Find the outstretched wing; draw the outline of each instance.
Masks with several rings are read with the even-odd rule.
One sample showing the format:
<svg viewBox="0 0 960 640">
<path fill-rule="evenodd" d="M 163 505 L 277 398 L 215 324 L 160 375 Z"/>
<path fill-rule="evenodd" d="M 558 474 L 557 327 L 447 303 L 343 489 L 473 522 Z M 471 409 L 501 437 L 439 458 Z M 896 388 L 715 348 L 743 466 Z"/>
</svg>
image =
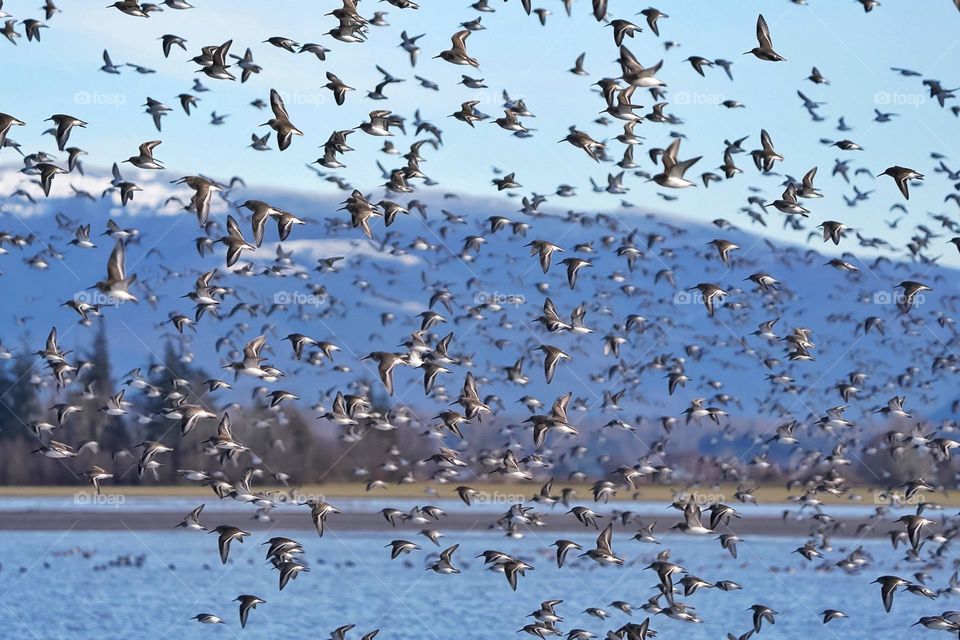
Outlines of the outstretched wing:
<svg viewBox="0 0 960 640">
<path fill-rule="evenodd" d="M 232 40 L 229 40 L 218 47 L 213 48 L 212 57 L 216 65 L 223 67 L 227 67 L 227 59 L 229 50 L 232 44 Z"/>
<path fill-rule="evenodd" d="M 455 33 L 451 38 L 452 47 L 457 50 L 465 52 L 466 48 L 466 40 L 470 35 L 471 31 L 465 29 Z"/>
<path fill-rule="evenodd" d="M 125 247 L 122 241 L 118 241 L 110 256 L 107 265 L 107 278 L 109 282 L 119 282 L 125 280 Z"/>
<path fill-rule="evenodd" d="M 244 349 L 244 354 L 245 358 L 258 358 L 262 348 L 265 343 L 266 337 L 265 335 L 261 335 L 248 342 Z"/>
<path fill-rule="evenodd" d="M 612 555 L 612 522 L 609 522 L 597 539 L 597 549 Z"/>
<path fill-rule="evenodd" d="M 684 515 L 687 526 L 691 528 L 697 527 L 698 528 L 703 526 L 702 523 L 700 507 L 693 502 L 687 504 L 684 510 Z"/>
<path fill-rule="evenodd" d="M 661 158 L 665 171 L 668 171 L 677 164 L 678 153 L 681 139 L 679 138 L 675 138 L 663 153 Z"/>
<path fill-rule="evenodd" d="M 758 17 L 756 31 L 757 29 L 757 39 L 761 48 L 772 48 L 772 43 L 768 26 L 766 20 L 761 13 Z"/>
<path fill-rule="evenodd" d="M 289 117 L 282 99 L 279 93 L 275 89 L 271 89 L 270 94 L 270 99 L 271 107 L 277 119 L 289 120 Z"/>
<path fill-rule="evenodd" d="M 564 422 L 567 422 L 567 408 L 573 392 L 568 392 L 557 398 L 552 407 L 552 413 L 553 417 Z"/>
<path fill-rule="evenodd" d="M 454 545 L 446 549 L 440 554 L 440 558 L 441 562 L 445 563 L 452 566 L 452 555 L 458 548 L 460 544 L 454 544 Z"/>
<path fill-rule="evenodd" d="M 761 143 L 763 150 L 768 152 L 773 150 L 773 144 L 770 135 L 765 129 L 761 129 Z"/>
<path fill-rule="evenodd" d="M 139 150 L 141 154 L 145 156 L 152 157 L 152 153 L 155 148 L 160 145 L 162 141 L 156 140 L 150 141 L 144 143 L 139 146 Z"/>
<path fill-rule="evenodd" d="M 242 234 L 240 228 L 238 224 L 232 215 L 228 215 L 227 224 L 227 230 L 229 236 L 238 238 L 242 238 Z"/>
<path fill-rule="evenodd" d="M 232 439 L 231 425 L 231 421 L 229 417 L 229 414 L 225 413 L 221 421 L 218 426 L 218 437 L 225 439 Z"/>
<path fill-rule="evenodd" d="M 598 22 L 603 20 L 607 12 L 608 0 L 593 0 L 593 14 L 595 18 Z"/>
</svg>

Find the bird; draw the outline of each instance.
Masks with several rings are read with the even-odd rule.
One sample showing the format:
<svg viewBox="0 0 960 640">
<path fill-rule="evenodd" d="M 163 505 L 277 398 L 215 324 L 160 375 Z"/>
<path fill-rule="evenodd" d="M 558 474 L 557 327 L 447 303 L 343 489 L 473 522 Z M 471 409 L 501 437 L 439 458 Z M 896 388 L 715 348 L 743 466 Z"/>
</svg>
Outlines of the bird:
<svg viewBox="0 0 960 640">
<path fill-rule="evenodd" d="M 917 300 L 918 295 L 922 295 L 923 292 L 931 292 L 932 288 L 922 283 L 910 280 L 906 280 L 899 283 L 896 287 L 903 290 L 903 300 L 898 302 L 903 313 L 908 313 L 914 305 Z"/>
<path fill-rule="evenodd" d="M 700 507 L 694 502 L 689 502 L 683 507 L 684 522 L 671 528 L 690 535 L 702 535 L 710 533 L 714 533 L 714 529 L 706 527 L 702 524 Z"/>
<path fill-rule="evenodd" d="M 225 624 L 225 621 L 216 615 L 209 613 L 201 613 L 191 618 L 203 624 Z"/>
<path fill-rule="evenodd" d="M 475 68 L 479 68 L 479 64 L 477 60 L 468 55 L 466 49 L 466 42 L 472 31 L 466 30 L 457 31 L 451 38 L 451 48 L 442 52 L 435 57 L 455 65 L 468 65 Z"/>
<path fill-rule="evenodd" d="M 687 290 L 697 290 L 702 297 L 702 301 L 706 308 L 709 316 L 713 317 L 715 313 L 716 303 L 716 299 L 725 297 L 730 294 L 717 285 L 712 283 L 701 283 Z"/>
<path fill-rule="evenodd" d="M 114 478 L 113 474 L 108 472 L 100 466 L 94 465 L 89 470 L 82 472 L 82 475 L 86 476 L 90 481 L 98 496 L 101 494 L 100 482 L 107 479 Z"/>
<path fill-rule="evenodd" d="M 93 286 L 106 296 L 112 303 L 137 302 L 137 297 L 130 292 L 130 288 L 135 282 L 137 278 L 136 274 L 126 276 L 126 249 L 123 240 L 117 240 L 111 253 L 107 265 L 107 278 L 98 282 Z"/>
<path fill-rule="evenodd" d="M 680 138 L 676 138 L 662 154 L 661 159 L 664 169 L 662 173 L 653 176 L 652 180 L 661 186 L 675 189 L 695 186 L 694 182 L 684 178 L 686 171 L 700 160 L 700 156 L 683 161 L 678 161 L 678 155 L 680 144 Z"/>
<path fill-rule="evenodd" d="M 86 128 L 88 123 L 78 118 L 64 114 L 55 114 L 46 120 L 54 122 L 56 126 L 54 133 L 57 142 L 58 150 L 64 151 L 74 127 Z"/>
<path fill-rule="evenodd" d="M 625 561 L 616 555 L 612 550 L 612 523 L 608 523 L 598 537 L 596 543 L 596 548 L 588 550 L 580 557 L 587 557 L 602 565 L 607 564 L 623 565 Z"/>
<path fill-rule="evenodd" d="M 775 622 L 774 616 L 777 612 L 768 607 L 763 605 L 755 604 L 750 607 L 753 612 L 753 623 L 755 633 L 759 634 L 761 630 L 764 621 L 774 624 Z"/>
<path fill-rule="evenodd" d="M 311 506 L 311 517 L 319 536 L 322 537 L 324 533 L 326 518 L 330 513 L 342 513 L 336 507 L 322 500 L 311 500 L 306 501 L 307 506 Z"/>
<path fill-rule="evenodd" d="M 560 349 L 551 345 L 543 344 L 534 349 L 544 352 L 544 372 L 546 381 L 549 385 L 552 382 L 558 365 L 561 360 L 572 360 L 571 356 Z"/>
<path fill-rule="evenodd" d="M 881 596 L 884 608 L 887 613 L 890 613 L 893 603 L 893 598 L 897 588 L 908 584 L 907 580 L 891 575 L 884 575 L 871 582 L 881 584 Z"/>
<path fill-rule="evenodd" d="M 334 94 L 335 101 L 338 106 L 342 106 L 345 102 L 346 92 L 354 89 L 342 82 L 338 76 L 328 71 L 325 75 L 328 81 L 325 87 L 331 90 Z"/>
<path fill-rule="evenodd" d="M 669 15 L 665 14 L 657 9 L 652 7 L 650 7 L 639 12 L 639 14 L 644 15 L 647 23 L 650 29 L 656 36 L 660 35 L 658 23 L 659 19 L 669 18 Z"/>
<path fill-rule="evenodd" d="M 0 149 L 7 144 L 7 137 L 11 128 L 14 126 L 25 126 L 26 123 L 13 116 L 4 113 L 0 113 Z"/>
<path fill-rule="evenodd" d="M 459 574 L 460 570 L 453 566 L 453 556 L 460 544 L 455 544 L 440 553 L 439 558 L 426 569 L 445 575 L 454 574 Z"/>
<path fill-rule="evenodd" d="M 104 65 L 100 69 L 106 73 L 117 75 L 121 73 L 120 67 L 114 64 L 111 59 L 107 50 L 105 48 L 102 55 Z"/>
<path fill-rule="evenodd" d="M 247 595 L 243 594 L 234 599 L 235 602 L 240 602 L 239 609 L 241 628 L 245 628 L 248 620 L 250 610 L 256 608 L 258 604 L 266 604 L 266 601 L 254 595 Z"/>
<path fill-rule="evenodd" d="M 892 166 L 885 169 L 879 176 L 887 175 L 893 178 L 904 197 L 904 199 L 909 200 L 909 182 L 915 180 L 923 180 L 923 175 L 909 168 L 898 166 Z"/>
<path fill-rule="evenodd" d="M 752 54 L 761 60 L 775 62 L 786 60 L 774 50 L 768 25 L 762 14 L 757 17 L 756 28 L 756 37 L 759 45 L 748 51 L 743 55 Z"/>
<path fill-rule="evenodd" d="M 199 520 L 201 514 L 205 506 L 206 505 L 202 504 L 189 513 L 176 527 L 179 528 L 184 528 L 194 530 L 206 530 L 206 527 L 202 526 Z"/>
<path fill-rule="evenodd" d="M 236 527 L 228 525 L 219 525 L 209 532 L 218 534 L 218 543 L 219 553 L 222 564 L 226 564 L 229 556 L 230 544 L 235 540 L 242 543 L 244 537 L 249 536 L 250 534 Z"/>
<path fill-rule="evenodd" d="M 293 135 L 304 136 L 303 132 L 294 126 L 291 122 L 283 101 L 279 93 L 274 89 L 270 89 L 270 104 L 274 117 L 269 120 L 261 126 L 268 126 L 276 132 L 277 143 L 280 151 L 284 151 L 290 146 Z"/>
<path fill-rule="evenodd" d="M 143 143 L 139 147 L 139 155 L 133 156 L 122 162 L 128 162 L 141 169 L 145 169 L 160 170 L 164 169 L 162 163 L 156 160 L 153 155 L 153 150 L 163 142 L 156 140 Z"/>
<path fill-rule="evenodd" d="M 557 546 L 556 557 L 558 568 L 562 568 L 565 561 L 566 557 L 571 550 L 582 550 L 583 547 L 573 541 L 565 540 L 558 540 L 550 546 Z"/>
</svg>

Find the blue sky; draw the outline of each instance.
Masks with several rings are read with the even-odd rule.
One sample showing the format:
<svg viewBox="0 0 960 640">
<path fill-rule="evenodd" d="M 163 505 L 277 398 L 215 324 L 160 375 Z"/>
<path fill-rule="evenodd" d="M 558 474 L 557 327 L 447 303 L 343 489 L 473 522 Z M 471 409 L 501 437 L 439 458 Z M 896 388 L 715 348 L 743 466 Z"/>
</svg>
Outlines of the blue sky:
<svg viewBox="0 0 960 640">
<path fill-rule="evenodd" d="M 357 126 L 372 109 L 388 108 L 411 119 L 415 108 L 444 131 L 444 147 L 425 151 L 424 171 L 449 191 L 493 196 L 491 166 L 515 172 L 524 192 L 552 193 L 560 182 L 577 186 L 579 197 L 551 201 L 560 209 L 618 209 L 620 196 L 591 193 L 587 177 L 602 181 L 613 166 L 595 164 L 582 152 L 558 141 L 572 124 L 601 140 L 619 134 L 619 122 L 604 128 L 592 122 L 604 104 L 589 84 L 619 73 L 611 29 L 595 22 L 585 0 L 575 1 L 573 18 L 564 15 L 561 2 L 545 3 L 552 12 L 545 27 L 523 13 L 518 2 L 491 2 L 497 13 L 482 15 L 488 29 L 471 35 L 468 51 L 481 62 L 480 71 L 430 59 L 446 47 L 459 23 L 477 16 L 465 0 L 423 0 L 421 11 L 402 11 L 381 2 L 361 2 L 361 13 L 388 9 L 389 28 L 372 28 L 368 43 L 348 46 L 322 34 L 337 23 L 324 14 L 338 3 L 294 2 L 258 3 L 196 0 L 197 8 L 136 19 L 95 3 L 67 4 L 42 33 L 43 43 L 1 44 L 8 90 L 0 110 L 29 122 L 10 134 L 27 149 L 56 150 L 52 138 L 40 136 L 51 113 L 68 113 L 90 122 L 89 129 L 76 131 L 70 142 L 89 151 L 88 166 L 105 166 L 134 154 L 139 142 L 162 139 L 156 156 L 166 163 L 170 179 L 189 173 L 245 177 L 248 184 L 333 192 L 335 187 L 317 180 L 303 165 L 321 155 L 320 147 L 333 130 Z M 811 204 L 811 226 L 830 218 L 902 245 L 917 222 L 934 227 L 925 212 L 958 213 L 954 204 L 942 202 L 952 185 L 932 170 L 931 150 L 947 155 L 947 166 L 960 169 L 960 120 L 925 96 L 919 78 L 903 78 L 888 70 L 892 65 L 914 69 L 950 88 L 960 85 L 954 66 L 960 51 L 960 15 L 949 0 L 920 3 L 890 0 L 868 15 L 857 2 L 813 0 L 806 7 L 783 1 L 721 3 L 710 1 L 656 2 L 670 17 L 661 21 L 661 38 L 654 36 L 635 12 L 645 6 L 628 0 L 610 0 L 611 14 L 636 21 L 645 30 L 625 43 L 645 65 L 666 60 L 659 77 L 668 83 L 668 110 L 683 119 L 681 157 L 705 156 L 691 172 L 715 171 L 722 159 L 722 139 L 750 135 L 745 148 L 757 147 L 760 127 L 766 127 L 786 161 L 777 168 L 797 177 L 819 165 L 818 185 L 828 196 Z M 778 177 L 759 177 L 744 154 L 736 159 L 746 173 L 727 183 L 670 193 L 680 199 L 664 203 L 655 185 L 628 176 L 626 199 L 640 207 L 707 221 L 720 217 L 749 226 L 739 208 L 745 204 L 749 186 L 760 186 L 770 200 L 780 192 Z M 244 84 L 200 78 L 212 90 L 201 95 L 200 111 L 187 118 L 174 96 L 190 89 L 197 66 L 187 61 L 203 46 L 229 40 L 234 39 L 232 53 L 241 54 L 248 45 L 265 71 Z M 853 189 L 828 174 L 838 156 L 877 173 L 896 163 L 927 173 L 927 185 L 913 190 L 909 219 L 893 232 L 884 225 L 891 204 L 903 201 L 890 179 L 857 178 L 860 189 L 876 189 L 870 200 L 850 210 L 841 199 Z M 245 147 L 268 115 L 249 106 L 250 100 L 267 97 L 271 87 L 284 93 L 292 120 L 307 134 L 285 152 L 258 153 Z M 502 115 L 500 91 L 524 98 L 535 118 L 522 119 L 534 137 L 520 140 L 489 123 L 478 123 L 475 130 L 449 117 L 465 100 L 480 99 L 479 109 L 494 117 Z M 356 150 L 342 158 L 348 167 L 337 172 L 362 189 L 370 191 L 383 182 L 374 160 L 398 167 L 398 158 L 377 153 L 383 141 L 358 132 L 348 140 Z M 765 13 L 777 49 L 788 61 L 772 65 L 740 54 L 753 46 L 756 14 Z M 295 55 L 261 42 L 277 34 L 330 47 L 326 63 L 308 54 Z M 667 144 L 671 127 L 647 122 L 636 128 L 647 139 L 635 156 L 644 169 L 651 169 L 645 150 Z M 104 47 L 116 63 L 132 62 L 158 70 L 156 74 L 111 76 L 98 71 Z M 700 78 L 684 59 L 692 55 L 733 60 L 733 83 L 716 67 Z M 338 108 L 323 85 L 327 69 L 358 89 Z M 407 82 L 389 86 L 385 103 L 365 98 L 378 81 L 377 62 Z M 173 107 L 159 135 L 141 107 L 148 95 Z M 415 70 L 398 44 L 400 29 L 423 36 L 421 57 Z M 164 60 L 158 38 L 167 32 L 187 38 L 189 53 L 178 49 Z M 825 122 L 813 123 L 801 107 L 796 89 L 821 102 Z M 824 147 L 818 139 L 845 137 L 865 147 L 861 153 Z M 14 1 L 3 6 L 18 19 L 37 16 L 36 2 Z M 771 209 L 769 235 L 801 242 L 803 234 L 781 231 L 778 215 Z M 461 72 L 485 79 L 490 88 L 475 91 L 458 84 Z M 833 82 L 818 87 L 804 80 L 814 64 Z M 588 78 L 566 73 L 583 50 Z M 439 94 L 422 88 L 413 79 L 414 72 L 441 84 Z M 873 123 L 873 108 L 901 114 L 888 124 Z M 230 115 L 223 127 L 209 125 L 211 111 Z M 716 103 L 731 97 L 748 108 L 727 110 Z M 944 245 L 945 263 L 960 265 L 956 250 Z M 834 129 L 841 114 L 853 130 L 844 134 Z M 653 102 L 646 92 L 636 92 L 645 113 Z M 4 150 L 0 162 L 19 161 L 13 150 Z M 395 142 L 404 150 L 414 137 L 397 135 Z M 682 46 L 665 53 L 664 40 L 678 41 Z M 613 140 L 611 155 L 619 157 L 623 146 Z M 130 167 L 124 172 L 135 180 L 143 174 Z"/>
</svg>

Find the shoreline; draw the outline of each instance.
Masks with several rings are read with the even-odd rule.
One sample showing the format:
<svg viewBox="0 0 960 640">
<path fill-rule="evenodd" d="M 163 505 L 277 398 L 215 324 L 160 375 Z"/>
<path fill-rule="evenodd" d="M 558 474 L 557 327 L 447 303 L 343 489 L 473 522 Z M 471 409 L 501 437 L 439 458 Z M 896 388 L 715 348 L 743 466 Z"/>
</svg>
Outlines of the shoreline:
<svg viewBox="0 0 960 640">
<path fill-rule="evenodd" d="M 125 511 L 119 509 L 111 512 L 87 511 L 11 511 L 0 513 L 0 532 L 27 531 L 174 531 L 184 515 L 169 512 Z M 330 515 L 325 523 L 329 529 L 347 532 L 393 532 L 414 535 L 425 529 L 480 532 L 496 530 L 495 535 L 504 535 L 496 523 L 499 516 L 491 514 L 452 513 L 426 523 L 399 522 L 393 528 L 380 513 L 344 513 Z M 210 529 L 220 524 L 230 524 L 251 531 L 278 530 L 315 531 L 308 509 L 303 508 L 296 511 L 276 511 L 271 514 L 272 521 L 262 522 L 253 519 L 250 511 L 210 512 L 202 515 L 201 522 Z M 716 535 L 733 532 L 741 536 L 757 535 L 775 537 L 792 537 L 809 534 L 813 524 L 809 519 L 800 520 L 766 516 L 745 516 L 731 521 L 730 526 L 721 528 Z M 886 536 L 895 527 L 892 523 L 864 518 L 836 519 L 837 526 L 829 535 L 836 538 L 864 537 L 873 538 Z M 560 532 L 576 533 L 591 537 L 597 535 L 597 530 L 583 525 L 572 516 L 559 513 L 545 515 L 544 526 L 534 528 L 537 533 Z M 661 518 L 654 532 L 655 536 L 678 537 L 683 535 L 667 531 L 671 525 L 682 522 L 682 514 L 668 520 Z M 623 534 L 635 532 L 641 524 L 638 520 L 624 526 L 619 519 L 614 519 L 616 529 Z M 599 520 L 601 529 L 609 519 L 605 517 Z M 869 530 L 861 531 L 863 525 L 870 525 Z M 520 532 L 526 532 L 528 527 L 521 527 Z M 648 517 L 643 524 L 654 521 Z"/>
<path fill-rule="evenodd" d="M 388 486 L 384 489 L 365 490 L 365 484 L 343 482 L 284 486 L 280 485 L 256 485 L 255 492 L 266 494 L 289 494 L 293 492 L 303 495 L 376 501 L 382 498 L 427 499 L 448 498 L 459 500 L 455 488 L 461 484 L 469 485 L 480 493 L 499 500 L 521 496 L 526 500 L 538 494 L 546 479 L 525 483 L 471 482 L 441 484 L 421 482 Z M 682 493 L 706 496 L 732 504 L 736 502 L 737 485 L 727 484 L 713 485 L 642 485 L 635 490 L 620 487 L 608 500 L 612 503 L 629 501 L 670 502 L 678 494 Z M 167 485 L 118 485 L 104 484 L 101 491 L 105 494 L 138 497 L 173 498 L 180 497 L 207 497 L 215 495 L 208 486 L 197 484 Z M 0 485 L 0 499 L 7 497 L 67 497 L 90 494 L 94 489 L 87 483 L 74 485 Z M 841 497 L 824 494 L 818 496 L 825 506 L 881 504 L 877 497 L 887 497 L 887 491 L 878 486 L 854 486 Z M 789 506 L 795 503 L 790 499 L 801 494 L 799 490 L 789 491 L 781 484 L 758 486 L 752 493 L 760 504 Z M 565 488 L 573 489 L 579 502 L 592 502 L 592 483 L 566 483 L 554 481 L 552 493 L 557 495 Z M 950 492 L 923 493 L 924 500 L 947 507 L 960 507 L 960 491 Z"/>
</svg>

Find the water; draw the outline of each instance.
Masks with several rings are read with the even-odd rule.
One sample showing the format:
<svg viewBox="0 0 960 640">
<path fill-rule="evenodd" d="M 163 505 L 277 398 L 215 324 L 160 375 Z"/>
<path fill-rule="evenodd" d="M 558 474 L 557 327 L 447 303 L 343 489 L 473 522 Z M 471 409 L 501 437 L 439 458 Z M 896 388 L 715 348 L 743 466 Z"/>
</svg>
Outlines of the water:
<svg viewBox="0 0 960 640">
<path fill-rule="evenodd" d="M 657 576 L 643 568 L 663 546 L 643 545 L 616 533 L 613 548 L 628 560 L 625 567 L 601 567 L 583 558 L 557 569 L 552 551 L 545 548 L 556 536 L 511 540 L 491 532 L 448 532 L 441 545 L 460 543 L 454 562 L 464 573 L 447 576 L 424 570 L 427 554 L 440 550 L 422 537 L 408 535 L 425 549 L 392 562 L 385 547 L 393 533 L 357 533 L 332 529 L 321 539 L 310 532 L 258 532 L 232 548 L 228 566 L 219 563 L 215 536 L 199 532 L 0 532 L 0 638 L 127 640 L 131 638 L 327 638 L 331 630 L 346 623 L 358 624 L 347 638 L 354 640 L 374 628 L 381 628 L 379 639 L 450 640 L 532 637 L 516 634 L 543 599 L 564 599 L 557 612 L 565 618 L 559 629 L 583 628 L 601 636 L 629 621 L 641 622 L 646 614 L 638 610 L 631 619 L 608 604 L 619 599 L 639 606 L 652 594 Z M 901 634 L 922 615 L 934 615 L 957 605 L 945 595 L 935 602 L 903 592 L 897 593 L 892 614 L 883 614 L 878 585 L 867 584 L 881 574 L 893 573 L 909 579 L 919 566 L 903 564 L 884 540 L 862 542 L 874 562 L 858 575 L 816 570 L 821 562 L 808 563 L 791 551 L 799 545 L 795 538 L 744 538 L 738 560 L 731 559 L 715 540 L 673 536 L 664 539 L 675 561 L 705 580 L 733 579 L 744 587 L 742 591 L 701 590 L 684 599 L 706 621 L 702 624 L 683 623 L 658 615 L 651 620 L 661 639 L 712 640 L 751 628 L 749 605 L 762 602 L 780 612 L 776 625 L 762 630 L 764 640 L 812 637 L 834 639 L 946 636 L 917 628 Z M 273 535 L 290 535 L 304 543 L 310 569 L 278 593 L 277 573 L 264 564 L 263 541 Z M 483 570 L 476 554 L 494 548 L 529 560 L 535 567 L 512 593 L 503 575 Z M 247 629 L 241 630 L 233 598 L 242 593 L 255 594 L 268 601 L 251 612 Z M 93 570 L 118 556 L 144 556 L 142 567 L 124 566 Z M 822 625 L 818 613 L 827 607 L 846 611 L 852 618 Z M 203 625 L 189 619 L 204 611 L 224 617 L 227 625 Z M 831 564 L 848 552 L 851 541 L 837 540 L 827 558 Z M 927 569 L 933 589 L 947 584 L 948 570 Z M 605 608 L 612 616 L 604 622 L 581 612 L 594 605 Z M 588 549 L 594 542 L 590 535 L 568 535 Z"/>
</svg>

